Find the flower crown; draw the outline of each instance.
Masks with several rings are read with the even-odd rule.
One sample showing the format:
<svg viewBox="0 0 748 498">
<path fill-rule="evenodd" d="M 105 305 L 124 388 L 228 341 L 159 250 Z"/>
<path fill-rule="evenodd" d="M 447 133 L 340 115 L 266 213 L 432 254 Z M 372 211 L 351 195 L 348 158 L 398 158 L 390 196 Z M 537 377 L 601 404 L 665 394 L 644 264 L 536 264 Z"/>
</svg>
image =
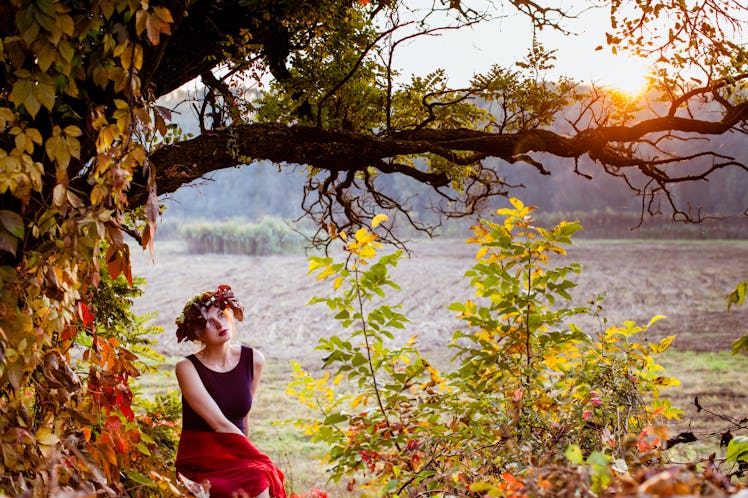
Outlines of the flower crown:
<svg viewBox="0 0 748 498">
<path fill-rule="evenodd" d="M 244 308 L 236 298 L 230 286 L 222 284 L 214 292 L 205 292 L 196 295 L 187 302 L 184 307 L 182 312 L 175 321 L 177 328 L 176 335 L 179 342 L 186 339 L 192 341 L 197 340 L 197 331 L 203 329 L 206 325 L 204 314 L 210 307 L 215 306 L 221 309 L 231 308 L 237 320 L 242 321 Z"/>
</svg>

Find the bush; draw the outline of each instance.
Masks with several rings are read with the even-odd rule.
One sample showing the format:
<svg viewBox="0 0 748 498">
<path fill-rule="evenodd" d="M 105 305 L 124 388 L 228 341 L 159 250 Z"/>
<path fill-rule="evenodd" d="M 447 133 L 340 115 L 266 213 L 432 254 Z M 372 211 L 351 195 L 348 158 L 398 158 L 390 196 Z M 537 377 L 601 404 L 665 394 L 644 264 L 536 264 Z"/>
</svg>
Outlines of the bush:
<svg viewBox="0 0 748 498">
<path fill-rule="evenodd" d="M 619 326 L 604 326 L 598 331 L 581 331 L 572 321 L 576 315 L 599 312 L 598 302 L 570 307 L 571 276 L 581 270 L 577 263 L 550 267 L 551 255 L 562 254 L 580 225 L 563 221 L 549 231 L 532 225 L 531 209 L 512 199 L 513 208 L 499 210 L 503 222 L 484 221 L 473 228 L 477 263 L 468 274 L 477 297 L 449 306 L 466 327 L 453 336 L 454 370 L 441 372 L 416 349 L 414 337 L 403 346 L 395 346 L 393 330 L 404 329 L 408 319 L 388 304 L 378 304 L 387 289 L 398 289 L 387 273 L 400 260 L 400 251 L 377 258 L 376 235 L 363 228 L 345 246 L 350 255 L 346 265 L 329 258 L 310 258 L 310 270 L 320 280 L 334 277 L 335 295 L 311 301 L 327 304 L 347 334 L 320 340 L 319 348 L 325 352 L 326 375 L 317 381 L 295 364 L 296 376 L 288 391 L 321 414 L 320 418 L 296 420 L 317 440 L 326 442 L 332 480 L 350 479 L 349 485 L 397 496 L 438 493 L 462 496 L 481 491 L 494 496 L 520 494 L 539 478 L 549 495 L 569 484 L 544 478 L 541 469 L 564 468 L 576 481 L 586 475 L 580 493 L 598 493 L 610 484 L 614 468 L 632 470 L 659 461 L 665 430 L 656 422 L 679 413 L 658 396 L 660 389 L 678 382 L 665 376 L 653 358 L 668 347 L 672 337 L 655 344 L 636 341 L 648 329 L 627 321 Z M 343 392 L 336 386 L 346 377 L 354 392 Z"/>
</svg>

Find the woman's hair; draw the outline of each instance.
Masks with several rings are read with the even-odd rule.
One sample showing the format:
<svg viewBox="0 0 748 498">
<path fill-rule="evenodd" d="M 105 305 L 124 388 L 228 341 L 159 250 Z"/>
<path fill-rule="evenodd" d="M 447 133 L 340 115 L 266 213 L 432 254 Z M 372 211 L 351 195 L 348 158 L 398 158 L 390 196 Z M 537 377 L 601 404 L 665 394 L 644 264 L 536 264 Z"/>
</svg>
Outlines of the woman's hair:
<svg viewBox="0 0 748 498">
<path fill-rule="evenodd" d="M 224 284 L 219 286 L 214 292 L 204 292 L 195 296 L 187 302 L 181 314 L 175 321 L 177 325 L 176 335 L 179 343 L 183 340 L 195 341 L 198 339 L 197 332 L 203 330 L 207 324 L 204 314 L 210 307 L 214 306 L 223 310 L 229 308 L 233 311 L 234 316 L 237 320 L 242 321 L 244 309 L 240 302 L 236 299 L 230 286 Z"/>
</svg>

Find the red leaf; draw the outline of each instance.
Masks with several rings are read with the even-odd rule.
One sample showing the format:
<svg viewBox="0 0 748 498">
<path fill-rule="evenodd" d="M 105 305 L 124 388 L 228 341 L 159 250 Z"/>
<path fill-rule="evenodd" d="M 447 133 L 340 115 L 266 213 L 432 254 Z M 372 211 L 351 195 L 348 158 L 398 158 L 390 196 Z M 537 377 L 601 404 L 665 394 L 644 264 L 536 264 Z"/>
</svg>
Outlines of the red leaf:
<svg viewBox="0 0 748 498">
<path fill-rule="evenodd" d="M 77 335 L 78 329 L 77 327 L 73 326 L 68 326 L 66 327 L 65 327 L 62 333 L 61 338 L 62 341 L 66 341 L 73 338 Z"/>
<path fill-rule="evenodd" d="M 94 316 L 91 312 L 87 303 L 80 301 L 78 303 L 78 313 L 84 327 L 88 329 L 92 329 Z M 63 339 L 67 338 L 63 334 Z"/>
</svg>

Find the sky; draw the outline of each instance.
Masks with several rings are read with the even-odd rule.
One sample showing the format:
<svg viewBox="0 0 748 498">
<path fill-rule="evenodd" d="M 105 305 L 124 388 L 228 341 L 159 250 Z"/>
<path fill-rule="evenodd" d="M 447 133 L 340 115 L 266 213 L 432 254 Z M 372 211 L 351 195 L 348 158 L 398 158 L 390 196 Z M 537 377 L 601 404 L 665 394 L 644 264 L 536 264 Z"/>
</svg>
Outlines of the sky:
<svg viewBox="0 0 748 498">
<path fill-rule="evenodd" d="M 523 59 L 532 43 L 532 30 L 526 18 L 520 15 L 514 15 L 495 22 L 444 32 L 439 36 L 423 37 L 401 49 L 397 62 L 403 69 L 403 75 L 409 78 L 410 74 L 422 76 L 439 67 L 446 68 L 450 84 L 457 86 L 465 85 L 475 73 L 485 71 L 495 64 L 510 66 L 515 62 Z M 581 82 L 610 86 L 633 94 L 644 88 L 647 62 L 638 58 L 622 55 L 614 56 L 605 44 L 605 30 L 609 23 L 607 9 L 595 9 L 584 12 L 578 20 L 569 25 L 575 36 L 566 35 L 554 30 L 546 29 L 538 33 L 538 40 L 548 49 L 556 49 L 556 70 L 548 76 L 569 76 Z M 603 50 L 594 50 L 599 45 L 604 45 Z"/>
</svg>

